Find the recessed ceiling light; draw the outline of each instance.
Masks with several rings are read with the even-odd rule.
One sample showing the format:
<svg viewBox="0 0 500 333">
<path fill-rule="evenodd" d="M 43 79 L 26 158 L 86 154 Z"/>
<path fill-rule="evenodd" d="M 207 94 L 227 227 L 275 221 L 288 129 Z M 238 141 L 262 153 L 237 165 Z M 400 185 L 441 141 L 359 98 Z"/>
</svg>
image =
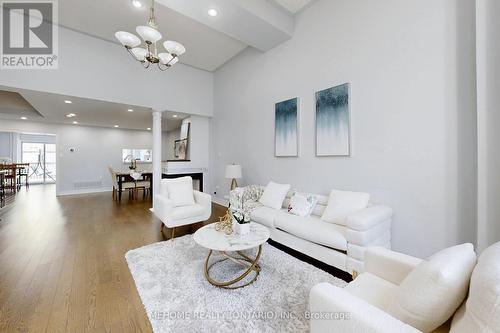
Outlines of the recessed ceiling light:
<svg viewBox="0 0 500 333">
<path fill-rule="evenodd" d="M 135 110 L 131 109 L 126 110 L 129 112 L 133 112 Z"/>
<path fill-rule="evenodd" d="M 78 124 L 78 122 L 76 121 L 71 122 L 74 124 Z"/>
<path fill-rule="evenodd" d="M 152 128 L 147 128 L 148 131 L 152 130 L 150 129 Z"/>
<path fill-rule="evenodd" d="M 132 5 L 137 8 L 141 8 L 142 6 L 142 5 L 141 1 L 137 0 L 132 0 Z"/>
<path fill-rule="evenodd" d="M 214 17 L 218 15 L 218 11 L 216 9 L 212 8 L 208 10 L 208 15 Z"/>
<path fill-rule="evenodd" d="M 114 125 L 115 128 L 119 128 L 119 125 Z"/>
<path fill-rule="evenodd" d="M 65 100 L 64 103 L 68 104 L 72 104 L 72 101 L 70 100 Z"/>
<path fill-rule="evenodd" d="M 76 116 L 76 114 L 72 113 L 68 113 L 70 114 L 66 114 L 66 117 L 71 118 Z"/>
<path fill-rule="evenodd" d="M 27 120 L 27 117 L 24 117 L 24 116 L 19 119 L 23 120 Z"/>
<path fill-rule="evenodd" d="M 175 114 L 171 117 L 176 118 L 179 116 Z"/>
</svg>

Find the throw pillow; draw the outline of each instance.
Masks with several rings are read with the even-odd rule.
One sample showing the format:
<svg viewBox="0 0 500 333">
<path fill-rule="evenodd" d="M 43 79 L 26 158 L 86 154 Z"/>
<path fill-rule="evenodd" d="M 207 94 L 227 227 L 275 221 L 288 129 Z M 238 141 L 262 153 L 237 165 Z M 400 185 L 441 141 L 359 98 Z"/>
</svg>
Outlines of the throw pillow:
<svg viewBox="0 0 500 333">
<path fill-rule="evenodd" d="M 243 194 L 243 200 L 244 202 L 251 201 L 257 202 L 260 198 L 261 197 L 263 192 L 263 188 L 260 186 L 254 185 L 250 185 L 245 188 L 245 190 Z"/>
<path fill-rule="evenodd" d="M 313 195 L 304 195 L 296 193 L 290 200 L 288 207 L 288 212 L 298 216 L 306 217 L 310 216 L 311 213 L 316 205 L 317 201 L 317 197 Z"/>
<path fill-rule="evenodd" d="M 330 223 L 345 225 L 345 218 L 350 214 L 365 208 L 369 205 L 370 194 L 361 192 L 352 192 L 348 191 L 332 190 L 329 196 L 328 203 L 321 218 L 323 220 Z"/>
<path fill-rule="evenodd" d="M 468 297 L 454 316 L 451 326 L 450 333 L 481 332 L 496 332 L 500 327 L 500 264 L 499 260 L 500 256 L 500 242 L 497 242 L 482 252 L 477 261 L 471 277 Z"/>
<path fill-rule="evenodd" d="M 191 177 L 179 177 L 181 178 L 170 179 L 167 181 L 167 185 L 169 197 L 173 202 L 175 207 L 181 206 L 194 205 L 195 203 L 193 193 L 193 186 Z"/>
<path fill-rule="evenodd" d="M 442 250 L 421 263 L 402 281 L 389 305 L 387 312 L 396 318 L 424 332 L 430 332 L 437 328 L 448 320 L 462 303 L 467 294 L 470 278 L 476 262 L 476 256 L 472 244 L 467 243 Z"/>
<path fill-rule="evenodd" d="M 263 205 L 274 209 L 280 209 L 287 194 L 291 186 L 292 185 L 286 184 L 280 184 L 270 181 L 267 185 L 262 195 L 259 200 Z"/>
</svg>

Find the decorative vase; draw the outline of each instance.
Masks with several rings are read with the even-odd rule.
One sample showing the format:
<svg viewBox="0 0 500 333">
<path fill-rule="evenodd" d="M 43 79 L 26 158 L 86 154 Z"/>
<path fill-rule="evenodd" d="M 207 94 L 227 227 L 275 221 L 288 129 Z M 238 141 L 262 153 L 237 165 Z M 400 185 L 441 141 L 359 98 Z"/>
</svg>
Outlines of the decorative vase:
<svg viewBox="0 0 500 333">
<path fill-rule="evenodd" d="M 247 235 L 250 231 L 250 223 L 247 223 L 241 224 L 236 221 L 233 221 L 233 227 L 236 234 L 242 236 Z"/>
</svg>

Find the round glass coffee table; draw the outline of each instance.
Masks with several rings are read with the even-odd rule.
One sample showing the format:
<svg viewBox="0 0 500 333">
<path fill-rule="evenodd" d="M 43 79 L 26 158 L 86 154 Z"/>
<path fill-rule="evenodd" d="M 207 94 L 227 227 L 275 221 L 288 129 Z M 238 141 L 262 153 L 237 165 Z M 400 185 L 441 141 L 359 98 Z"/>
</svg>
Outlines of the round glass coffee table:
<svg viewBox="0 0 500 333">
<path fill-rule="evenodd" d="M 209 283 L 220 288 L 231 289 L 236 289 L 244 287 L 254 282 L 257 278 L 261 270 L 258 262 L 262 253 L 262 244 L 266 242 L 270 236 L 268 228 L 252 221 L 250 224 L 250 232 L 245 235 L 232 234 L 228 235 L 223 232 L 215 230 L 215 223 L 203 227 L 196 231 L 194 235 L 194 239 L 196 243 L 209 250 L 204 267 L 204 274 Z M 229 263 L 230 262 L 244 266 L 245 270 L 242 274 L 228 281 L 218 281 L 210 276 L 210 270 L 216 265 Z M 252 258 L 243 251 L 258 247 L 256 257 Z M 210 259 L 214 251 L 218 252 L 223 256 L 210 263 Z M 253 271 L 254 277 L 242 284 L 239 282 L 246 278 Z"/>
</svg>

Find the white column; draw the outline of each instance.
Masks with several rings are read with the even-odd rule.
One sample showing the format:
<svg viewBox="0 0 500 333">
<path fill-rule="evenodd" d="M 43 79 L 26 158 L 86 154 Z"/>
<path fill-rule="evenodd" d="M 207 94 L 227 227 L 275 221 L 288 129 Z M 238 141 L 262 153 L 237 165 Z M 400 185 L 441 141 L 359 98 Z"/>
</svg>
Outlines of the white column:
<svg viewBox="0 0 500 333">
<path fill-rule="evenodd" d="M 153 157 L 153 161 L 152 165 L 153 169 L 153 211 L 155 206 L 155 196 L 159 191 L 159 187 L 162 174 L 162 122 L 162 112 L 154 110 L 152 114 L 153 116 L 153 125 L 152 129 L 153 135 L 153 145 L 152 149 Z"/>
<path fill-rule="evenodd" d="M 500 46 L 498 42 L 500 38 L 500 22 L 497 18 L 500 14 L 500 2 L 496 0 L 482 0 L 476 2 L 476 41 L 477 83 L 477 121 L 478 155 L 477 163 L 478 173 L 478 209 L 477 252 L 480 252 L 490 245 L 500 240 L 500 180 L 498 173 L 500 166 L 500 155 L 497 144 L 500 140 L 500 112 L 499 114 L 500 98 L 498 92 L 500 85 Z"/>
</svg>

